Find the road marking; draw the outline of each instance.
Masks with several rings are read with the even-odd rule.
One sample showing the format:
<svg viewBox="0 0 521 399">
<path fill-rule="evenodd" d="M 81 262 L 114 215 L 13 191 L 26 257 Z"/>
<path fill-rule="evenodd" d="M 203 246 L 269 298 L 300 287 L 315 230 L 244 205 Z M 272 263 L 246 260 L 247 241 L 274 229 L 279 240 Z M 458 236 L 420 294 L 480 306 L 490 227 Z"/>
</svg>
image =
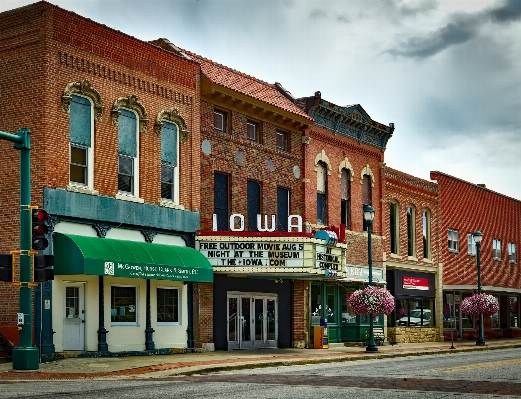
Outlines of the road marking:
<svg viewBox="0 0 521 399">
<path fill-rule="evenodd" d="M 454 372 L 471 370 L 487 368 L 508 365 L 519 364 L 521 363 L 521 359 L 514 359 L 510 360 L 505 360 L 493 362 L 489 362 L 472 364 L 466 365 L 447 368 L 441 368 L 437 369 L 429 370 L 429 372 L 443 371 L 444 372 Z"/>
</svg>

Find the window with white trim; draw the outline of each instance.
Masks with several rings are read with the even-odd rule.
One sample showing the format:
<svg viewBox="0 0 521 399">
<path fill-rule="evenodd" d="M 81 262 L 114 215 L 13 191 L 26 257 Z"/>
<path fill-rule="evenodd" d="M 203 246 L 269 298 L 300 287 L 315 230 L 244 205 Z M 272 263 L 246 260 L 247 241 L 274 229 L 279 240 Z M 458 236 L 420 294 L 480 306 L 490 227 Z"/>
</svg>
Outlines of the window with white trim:
<svg viewBox="0 0 521 399">
<path fill-rule="evenodd" d="M 138 325 L 138 311 L 137 307 L 138 301 L 138 290 L 136 286 L 127 286 L 111 285 L 111 325 Z"/>
<path fill-rule="evenodd" d="M 509 262 L 512 263 L 516 263 L 516 244 L 514 243 L 510 243 L 509 241 L 508 246 L 508 252 Z"/>
<path fill-rule="evenodd" d="M 214 110 L 214 129 L 223 133 L 227 132 L 227 113 L 221 110 L 215 109 Z"/>
<path fill-rule="evenodd" d="M 85 97 L 75 95 L 71 95 L 70 110 L 70 183 L 82 186 L 87 186 L 92 188 L 93 176 L 93 148 L 93 106 L 91 100 Z"/>
<path fill-rule="evenodd" d="M 493 239 L 493 258 L 497 260 L 500 260 L 501 258 L 501 241 L 497 239 Z"/>
<path fill-rule="evenodd" d="M 179 154 L 178 131 L 177 125 L 169 122 L 164 121 L 161 130 L 161 198 L 174 203 L 179 203 L 179 173 L 178 162 Z"/>
<path fill-rule="evenodd" d="M 473 234 L 472 233 L 468 233 L 467 235 L 468 249 L 468 254 L 471 255 L 475 255 L 477 254 L 476 245 Z"/>
<path fill-rule="evenodd" d="M 128 194 L 138 196 L 139 192 L 139 153 L 138 118 L 135 112 L 129 110 L 120 108 L 120 114 L 118 120 L 118 151 L 119 155 L 118 178 L 118 189 L 120 193 Z"/>
<path fill-rule="evenodd" d="M 156 321 L 158 325 L 180 325 L 180 291 L 178 288 L 168 287 L 158 287 L 156 291 L 157 299 L 157 312 Z"/>
<path fill-rule="evenodd" d="M 458 242 L 459 240 L 459 235 L 457 230 L 449 229 L 448 230 L 448 248 L 449 252 L 458 252 L 459 248 Z"/>
</svg>

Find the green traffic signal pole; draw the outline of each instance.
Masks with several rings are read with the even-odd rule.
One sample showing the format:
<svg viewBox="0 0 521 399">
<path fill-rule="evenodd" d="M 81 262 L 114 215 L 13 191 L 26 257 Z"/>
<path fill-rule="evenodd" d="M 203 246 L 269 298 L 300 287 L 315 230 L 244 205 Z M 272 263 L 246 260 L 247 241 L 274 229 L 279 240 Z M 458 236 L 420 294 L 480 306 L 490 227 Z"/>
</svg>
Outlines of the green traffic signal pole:
<svg viewBox="0 0 521 399">
<path fill-rule="evenodd" d="M 22 128 L 19 132 L 12 134 L 0 131 L 0 139 L 2 139 L 14 142 L 14 148 L 20 150 L 20 249 L 21 253 L 20 258 L 20 283 L 21 281 L 20 293 L 19 308 L 24 317 L 24 321 L 19 332 L 19 346 L 13 348 L 12 356 L 13 362 L 13 369 L 18 370 L 35 370 L 39 368 L 38 352 L 38 348 L 32 345 L 32 287 L 28 284 L 32 282 L 31 269 L 32 256 L 28 253 L 31 249 L 31 214 L 30 203 L 31 199 L 30 192 L 30 129 Z"/>
</svg>

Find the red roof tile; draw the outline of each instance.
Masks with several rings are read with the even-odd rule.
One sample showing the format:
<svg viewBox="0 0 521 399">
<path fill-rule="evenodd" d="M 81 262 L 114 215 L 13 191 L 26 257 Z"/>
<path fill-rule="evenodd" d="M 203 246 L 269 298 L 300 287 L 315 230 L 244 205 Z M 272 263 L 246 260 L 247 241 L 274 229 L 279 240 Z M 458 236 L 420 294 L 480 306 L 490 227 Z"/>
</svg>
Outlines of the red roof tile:
<svg viewBox="0 0 521 399">
<path fill-rule="evenodd" d="M 183 49 L 182 51 L 196 61 L 200 63 L 202 71 L 213 83 L 223 86 L 250 97 L 264 102 L 312 121 L 313 119 L 300 108 L 278 91 L 275 86 L 266 82 L 219 64 Z"/>
</svg>

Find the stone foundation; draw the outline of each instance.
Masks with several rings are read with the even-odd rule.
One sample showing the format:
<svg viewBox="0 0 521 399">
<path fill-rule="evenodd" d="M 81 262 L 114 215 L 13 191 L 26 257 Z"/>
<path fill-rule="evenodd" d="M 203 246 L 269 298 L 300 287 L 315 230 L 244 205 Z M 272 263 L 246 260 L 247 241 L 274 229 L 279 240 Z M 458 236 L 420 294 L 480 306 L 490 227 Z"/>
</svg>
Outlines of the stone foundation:
<svg viewBox="0 0 521 399">
<path fill-rule="evenodd" d="M 438 328 L 432 327 L 387 327 L 387 336 L 389 343 L 410 343 L 433 342 L 438 342 L 442 341 Z"/>
</svg>

